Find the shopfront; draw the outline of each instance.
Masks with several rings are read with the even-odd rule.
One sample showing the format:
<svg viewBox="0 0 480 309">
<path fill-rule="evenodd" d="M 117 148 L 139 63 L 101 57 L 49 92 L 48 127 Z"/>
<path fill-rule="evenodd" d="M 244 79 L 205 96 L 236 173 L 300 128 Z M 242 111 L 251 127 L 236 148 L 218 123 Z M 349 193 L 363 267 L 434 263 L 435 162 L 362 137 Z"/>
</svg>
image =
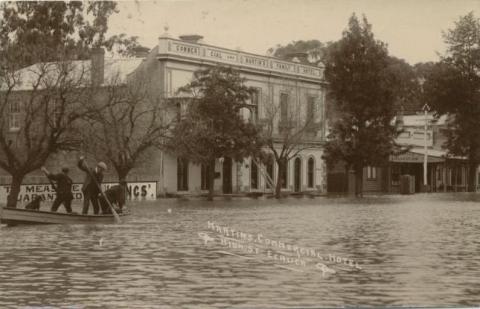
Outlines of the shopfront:
<svg viewBox="0 0 480 309">
<path fill-rule="evenodd" d="M 452 158 L 448 157 L 445 151 L 429 149 L 427 152 L 427 183 L 431 192 L 459 192 L 467 190 L 468 178 L 468 169 L 465 159 L 461 158 Z M 389 192 L 396 193 L 400 192 L 400 175 L 410 175 L 414 177 L 415 181 L 415 192 L 421 192 L 421 188 L 423 183 L 424 167 L 423 167 L 425 155 L 424 149 L 415 148 L 405 153 L 397 155 L 390 156 L 387 176 L 387 187 Z"/>
</svg>

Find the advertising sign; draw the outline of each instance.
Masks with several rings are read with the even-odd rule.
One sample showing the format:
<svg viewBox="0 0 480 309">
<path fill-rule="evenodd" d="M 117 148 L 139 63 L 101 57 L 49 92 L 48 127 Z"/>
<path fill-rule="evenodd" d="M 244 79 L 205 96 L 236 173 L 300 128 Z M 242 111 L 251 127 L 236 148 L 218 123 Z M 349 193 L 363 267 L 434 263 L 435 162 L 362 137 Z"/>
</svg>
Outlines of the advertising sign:
<svg viewBox="0 0 480 309">
<path fill-rule="evenodd" d="M 55 191 L 50 184 L 26 184 L 21 186 L 20 192 L 18 197 L 18 201 L 24 203 L 28 203 L 34 198 L 39 195 L 43 195 L 46 201 L 52 201 L 55 199 L 56 195 Z M 155 200 L 157 195 L 156 186 L 156 182 L 132 182 L 127 184 L 127 200 Z M 82 184 L 76 183 L 72 185 L 72 192 L 75 200 L 80 200 L 84 198 L 81 190 Z M 8 195 L 10 191 L 10 185 L 0 185 L 0 203 L 6 203 Z M 103 191 L 118 183 L 103 183 L 102 185 Z"/>
</svg>

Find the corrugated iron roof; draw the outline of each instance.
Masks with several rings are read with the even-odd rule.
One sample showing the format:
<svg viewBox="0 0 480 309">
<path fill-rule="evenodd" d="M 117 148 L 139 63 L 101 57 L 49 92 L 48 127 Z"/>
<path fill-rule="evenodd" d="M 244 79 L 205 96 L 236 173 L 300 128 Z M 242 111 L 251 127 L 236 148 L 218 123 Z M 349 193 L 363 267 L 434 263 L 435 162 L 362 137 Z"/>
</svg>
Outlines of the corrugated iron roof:
<svg viewBox="0 0 480 309">
<path fill-rule="evenodd" d="M 458 156 L 454 156 L 448 153 L 449 152 L 445 150 L 433 149 L 427 149 L 427 155 L 430 156 L 440 158 L 460 159 L 466 159 L 466 157 Z M 410 152 L 418 154 L 425 155 L 425 149 L 423 148 L 413 148 L 409 150 Z"/>
<path fill-rule="evenodd" d="M 32 90 L 40 80 L 39 88 L 45 88 L 54 84 L 57 80 L 62 71 L 67 73 L 68 78 L 79 86 L 86 86 L 90 85 L 91 77 L 91 60 L 77 60 L 66 62 L 52 62 L 35 64 L 15 72 L 15 79 L 20 82 L 14 88 L 15 91 L 28 90 Z M 104 85 L 120 84 L 125 83 L 127 76 L 135 70 L 142 62 L 144 58 L 106 58 L 104 62 Z"/>
</svg>

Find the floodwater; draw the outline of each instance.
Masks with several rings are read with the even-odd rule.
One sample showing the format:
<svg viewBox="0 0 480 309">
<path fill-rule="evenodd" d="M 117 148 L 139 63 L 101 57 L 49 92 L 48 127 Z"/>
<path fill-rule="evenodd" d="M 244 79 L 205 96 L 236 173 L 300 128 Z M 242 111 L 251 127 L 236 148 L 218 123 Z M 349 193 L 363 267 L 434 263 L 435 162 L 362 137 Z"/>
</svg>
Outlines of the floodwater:
<svg viewBox="0 0 480 309">
<path fill-rule="evenodd" d="M 368 197 L 361 200 L 344 198 L 229 200 L 210 202 L 203 201 L 161 200 L 130 205 L 132 215 L 120 225 L 28 226 L 0 227 L 0 307 L 109 308 L 199 308 L 225 307 L 232 308 L 324 307 L 357 305 L 370 306 L 480 306 L 480 196 L 468 194 L 435 194 L 429 195 Z"/>
</svg>

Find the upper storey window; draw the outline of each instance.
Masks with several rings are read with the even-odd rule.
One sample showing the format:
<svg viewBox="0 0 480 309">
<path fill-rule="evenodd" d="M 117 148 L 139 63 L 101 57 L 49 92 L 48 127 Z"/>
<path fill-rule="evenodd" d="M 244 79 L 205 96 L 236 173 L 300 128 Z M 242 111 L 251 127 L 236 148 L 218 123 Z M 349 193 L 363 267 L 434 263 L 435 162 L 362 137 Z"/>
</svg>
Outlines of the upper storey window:
<svg viewBox="0 0 480 309">
<path fill-rule="evenodd" d="M 280 96 L 280 117 L 282 122 L 284 122 L 288 120 L 288 94 L 286 93 L 281 93 Z"/>
<path fill-rule="evenodd" d="M 9 130 L 12 131 L 16 131 L 20 130 L 20 102 L 18 101 L 11 101 L 9 105 Z"/>
</svg>

